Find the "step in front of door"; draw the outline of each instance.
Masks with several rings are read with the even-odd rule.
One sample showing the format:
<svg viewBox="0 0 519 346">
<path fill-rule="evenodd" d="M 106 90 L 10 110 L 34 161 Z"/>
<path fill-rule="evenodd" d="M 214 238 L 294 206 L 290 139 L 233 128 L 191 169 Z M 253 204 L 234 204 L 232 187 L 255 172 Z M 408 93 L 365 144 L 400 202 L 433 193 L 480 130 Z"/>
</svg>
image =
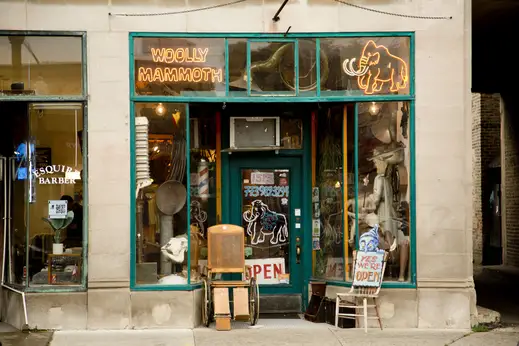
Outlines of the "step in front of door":
<svg viewBox="0 0 519 346">
<path fill-rule="evenodd" d="M 271 313 L 273 314 L 278 313 L 300 313 L 302 310 L 302 299 L 301 294 L 281 294 L 277 295 L 260 295 L 260 314 Z"/>
</svg>

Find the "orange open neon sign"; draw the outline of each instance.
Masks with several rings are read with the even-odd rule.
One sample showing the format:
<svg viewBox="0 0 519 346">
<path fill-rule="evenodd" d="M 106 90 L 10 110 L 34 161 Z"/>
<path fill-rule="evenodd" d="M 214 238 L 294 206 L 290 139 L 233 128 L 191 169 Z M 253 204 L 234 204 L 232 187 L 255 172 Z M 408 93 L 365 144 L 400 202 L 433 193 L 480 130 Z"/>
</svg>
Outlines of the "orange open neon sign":
<svg viewBox="0 0 519 346">
<path fill-rule="evenodd" d="M 205 82 L 221 83 L 223 80 L 223 69 L 210 67 L 199 67 L 183 66 L 181 67 L 139 67 L 138 70 L 137 80 L 140 82 L 192 82 L 196 83 Z M 151 48 L 152 61 L 156 63 L 179 64 L 206 63 L 209 50 L 208 48 Z"/>
<path fill-rule="evenodd" d="M 397 92 L 407 87 L 409 79 L 409 75 L 407 63 L 401 58 L 390 53 L 388 47 L 381 45 L 377 45 L 373 40 L 369 40 L 363 48 L 359 62 L 356 67 L 354 66 L 356 58 L 344 60 L 342 67 L 344 71 L 347 75 L 357 77 L 357 82 L 360 89 L 366 94 L 373 94 L 381 91 L 384 86 L 388 84 L 390 92 Z"/>
</svg>

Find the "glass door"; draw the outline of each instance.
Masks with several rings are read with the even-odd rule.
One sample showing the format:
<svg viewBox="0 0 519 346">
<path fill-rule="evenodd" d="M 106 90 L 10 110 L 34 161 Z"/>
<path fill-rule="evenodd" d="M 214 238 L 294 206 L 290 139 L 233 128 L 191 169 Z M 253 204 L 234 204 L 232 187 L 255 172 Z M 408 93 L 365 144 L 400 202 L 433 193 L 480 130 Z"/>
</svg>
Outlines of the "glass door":
<svg viewBox="0 0 519 346">
<path fill-rule="evenodd" d="M 81 283 L 80 273 L 82 253 L 82 175 L 83 161 L 82 157 L 83 115 L 82 104 L 48 103 L 29 104 L 24 102 L 0 102 L 0 116 L 4 124 L 0 128 L 0 209 L 2 213 L 1 233 L 2 239 L 3 279 L 5 283 L 16 286 L 77 285 Z"/>
<path fill-rule="evenodd" d="M 260 285 L 261 293 L 302 293 L 302 279 L 301 270 L 303 235 L 302 229 L 301 200 L 302 181 L 300 176 L 301 168 L 301 160 L 297 158 L 277 157 L 260 157 L 256 159 L 244 157 L 234 152 L 231 156 L 231 222 L 244 227 L 246 242 L 245 246 L 246 264 L 249 265 L 250 274 L 256 277 Z"/>
<path fill-rule="evenodd" d="M 83 136 L 83 105 L 79 103 L 29 103 L 29 140 L 32 150 L 29 180 L 27 180 L 28 206 L 26 213 L 27 223 L 27 266 L 28 286 L 35 287 L 62 285 L 80 285 L 83 253 Z"/>
</svg>

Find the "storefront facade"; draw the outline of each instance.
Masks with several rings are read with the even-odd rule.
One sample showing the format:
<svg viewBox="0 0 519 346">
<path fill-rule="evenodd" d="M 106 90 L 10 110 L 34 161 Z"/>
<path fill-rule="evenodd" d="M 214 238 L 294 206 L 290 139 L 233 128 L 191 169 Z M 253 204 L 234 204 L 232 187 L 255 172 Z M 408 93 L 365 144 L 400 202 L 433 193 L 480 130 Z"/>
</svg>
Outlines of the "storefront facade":
<svg viewBox="0 0 519 346">
<path fill-rule="evenodd" d="M 475 299 L 472 279 L 469 81 L 466 72 L 468 44 L 466 10 L 464 2 L 434 8 L 425 3 L 414 9 L 418 17 L 406 19 L 343 5 L 289 4 L 277 22 L 257 14 L 277 10 L 273 4 L 237 5 L 186 14 L 152 15 L 172 10 L 158 5 L 146 8 L 128 4 L 59 6 L 27 3 L 23 7 L 31 11 L 53 11 L 49 18 L 27 17 L 23 29 L 9 20 L 4 42 L 12 55 L 4 63 L 11 91 L 1 94 L 4 104 L 32 103 L 77 105 L 82 117 L 69 132 L 82 130 L 80 157 L 83 190 L 68 208 L 83 216 L 81 244 L 67 244 L 69 225 L 64 239 L 43 246 L 40 271 L 46 273 L 49 281 L 37 285 L 32 257 L 35 245 L 24 240 L 27 264 L 19 276 L 9 260 L 13 255 L 4 256 L 3 318 L 11 324 L 50 329 L 189 328 L 200 324 L 201 282 L 205 273 L 207 227 L 226 222 L 243 226 L 246 232 L 245 259 L 259 280 L 262 312 L 298 312 L 305 308 L 311 280 L 327 281 L 329 297 L 350 287 L 352 255 L 360 234 L 379 223 L 381 247 L 397 246 L 391 254 L 381 296 L 381 314 L 387 327 L 468 328 Z M 79 96 L 65 88 L 27 94 L 12 93 L 13 85 L 25 78 L 29 90 L 37 81 L 60 80 L 67 86 L 72 75 L 44 74 L 12 74 L 16 66 L 32 66 L 23 54 L 38 54 L 31 44 L 21 44 L 22 59 L 16 64 L 16 38 L 24 35 L 57 39 L 76 35 L 82 43 L 80 67 L 83 86 Z M 50 205 L 67 193 L 67 179 L 38 161 L 44 154 L 45 144 L 36 139 L 34 153 L 39 168 L 22 181 L 27 192 L 45 188 L 47 181 L 61 187 L 44 200 Z M 26 220 L 35 208 L 48 219 L 47 209 L 35 207 L 30 193 L 24 193 Z M 85 17 L 71 23 L 64 19 L 69 7 L 84 11 Z M 6 253 L 15 251 L 8 239 L 16 239 L 13 226 L 5 225 Z M 411 8 L 396 3 L 379 11 L 406 14 Z M 49 40 L 46 51 L 70 53 L 71 49 Z M 23 224 L 28 237 L 49 231 L 35 231 L 36 221 Z M 64 255 L 57 253 L 53 243 L 65 244 Z M 25 151 L 31 163 L 32 148 L 28 138 Z M 48 63 L 69 64 L 51 55 Z M 75 283 L 59 278 L 69 272 Z M 65 258 L 61 263 L 48 265 L 53 258 Z M 12 271 L 21 283 L 7 280 Z M 13 1 L 9 12 L 22 11 Z M 449 15 L 431 18 L 430 12 Z M 56 165 L 72 166 L 64 159 Z M 43 110 L 34 119 L 45 119 Z"/>
</svg>

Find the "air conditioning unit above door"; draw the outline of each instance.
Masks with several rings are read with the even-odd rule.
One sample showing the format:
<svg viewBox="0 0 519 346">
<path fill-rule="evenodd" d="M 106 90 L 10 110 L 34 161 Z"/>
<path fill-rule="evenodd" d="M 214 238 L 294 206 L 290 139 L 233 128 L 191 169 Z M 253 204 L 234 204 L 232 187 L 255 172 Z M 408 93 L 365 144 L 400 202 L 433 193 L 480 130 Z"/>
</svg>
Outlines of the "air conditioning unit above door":
<svg viewBox="0 0 519 346">
<path fill-rule="evenodd" d="M 258 150 L 273 149 L 278 149 L 280 145 L 280 117 L 230 117 L 230 149 Z"/>
</svg>

